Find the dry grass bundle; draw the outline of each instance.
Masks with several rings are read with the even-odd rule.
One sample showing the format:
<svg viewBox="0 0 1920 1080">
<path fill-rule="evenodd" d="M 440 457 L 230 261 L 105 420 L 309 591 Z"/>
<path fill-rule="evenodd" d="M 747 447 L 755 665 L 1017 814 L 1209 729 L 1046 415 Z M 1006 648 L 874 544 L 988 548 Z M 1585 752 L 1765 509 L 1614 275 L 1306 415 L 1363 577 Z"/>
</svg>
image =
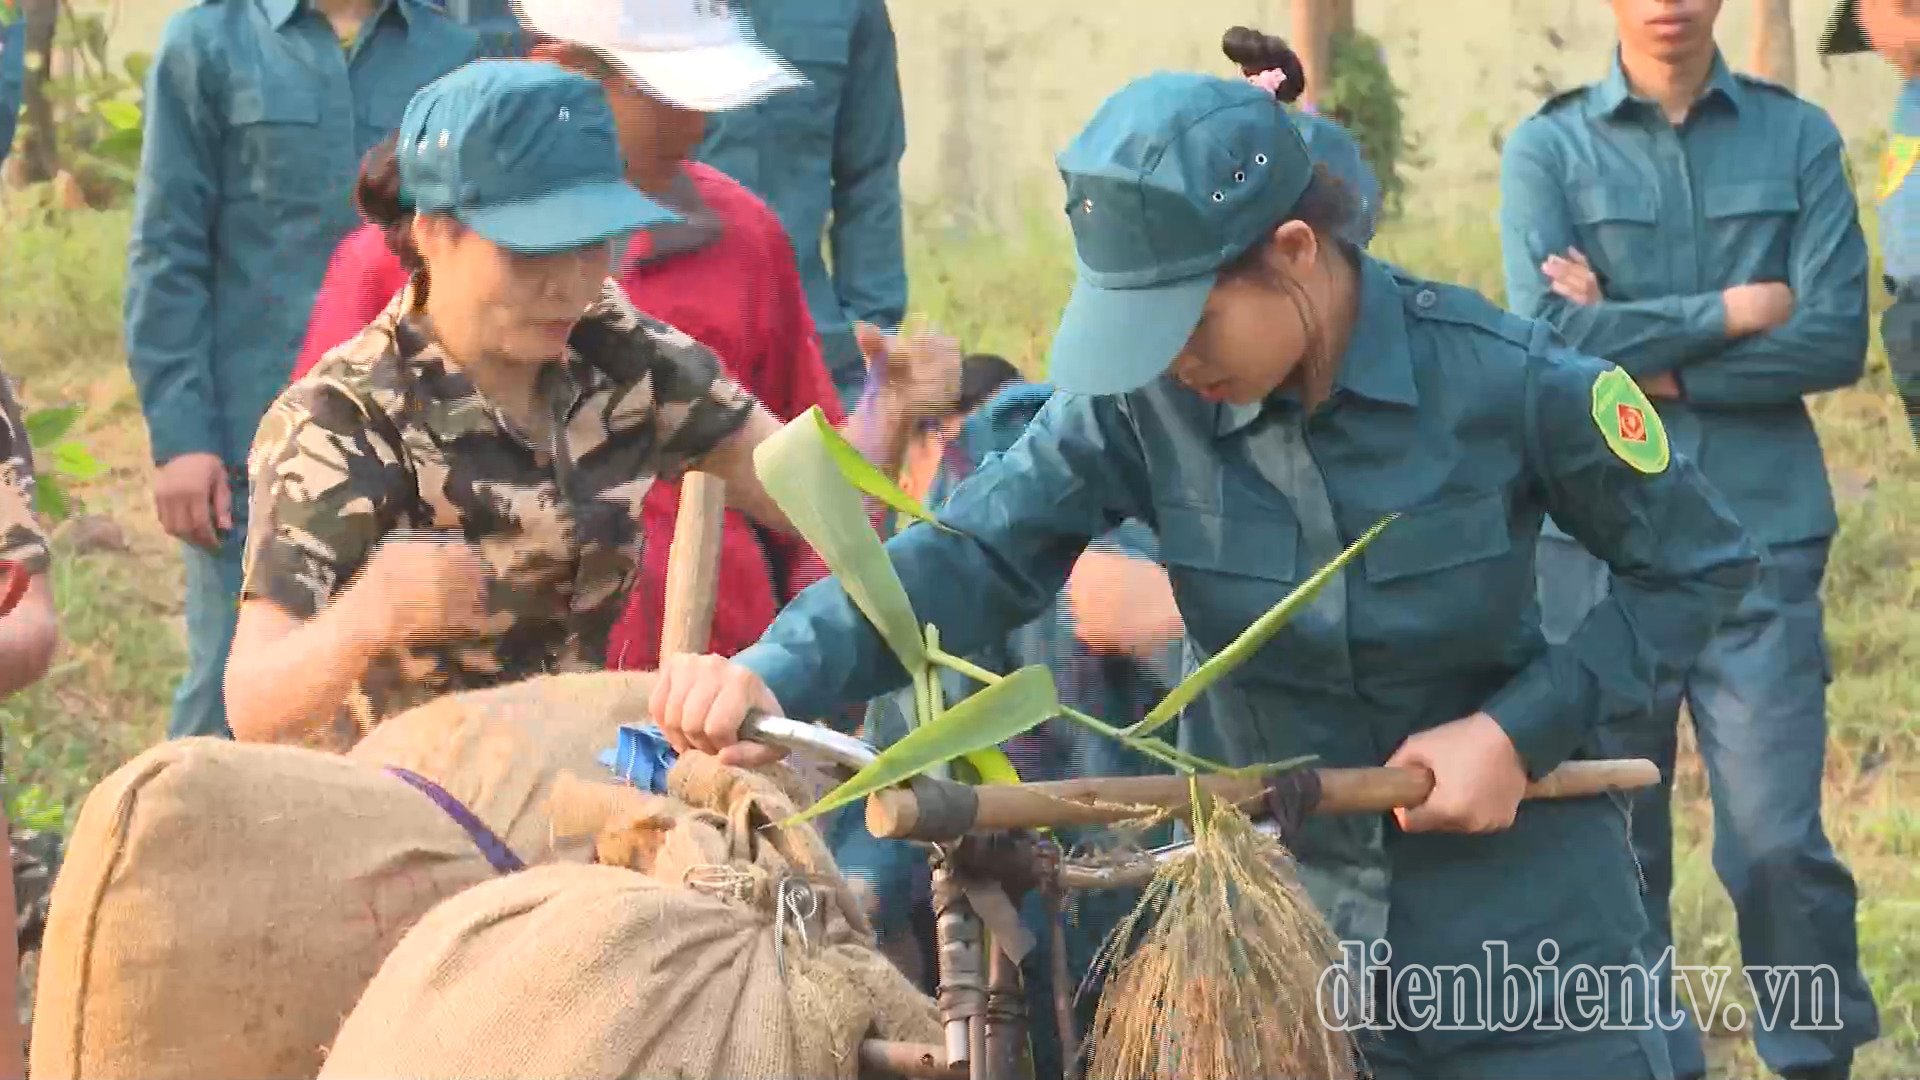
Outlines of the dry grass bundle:
<svg viewBox="0 0 1920 1080">
<path fill-rule="evenodd" d="M 1285 867 L 1286 851 L 1233 806 L 1218 803 L 1201 821 L 1192 851 L 1161 868 L 1135 909 L 1108 939 L 1094 967 L 1109 973 L 1094 1021 L 1089 1080 L 1231 1080 L 1283 1076 L 1300 1080 L 1348 1080 L 1355 1075 L 1353 1048 L 1345 1033 L 1322 1022 L 1316 991 L 1327 968 L 1339 962 L 1338 943 L 1315 906 Z M 1125 951 L 1144 925 L 1138 948 Z"/>
</svg>

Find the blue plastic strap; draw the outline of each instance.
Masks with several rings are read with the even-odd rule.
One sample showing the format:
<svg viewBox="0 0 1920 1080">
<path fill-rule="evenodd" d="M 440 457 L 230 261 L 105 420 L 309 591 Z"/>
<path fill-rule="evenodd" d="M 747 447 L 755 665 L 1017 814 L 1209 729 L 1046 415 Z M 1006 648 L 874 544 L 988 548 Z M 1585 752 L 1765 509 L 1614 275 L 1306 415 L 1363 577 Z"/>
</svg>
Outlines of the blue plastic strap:
<svg viewBox="0 0 1920 1080">
<path fill-rule="evenodd" d="M 492 830 L 459 801 L 434 782 L 403 768 L 389 767 L 387 771 L 419 790 L 435 803 L 467 833 L 481 853 L 498 873 L 507 874 L 524 869 L 525 864 Z"/>
</svg>

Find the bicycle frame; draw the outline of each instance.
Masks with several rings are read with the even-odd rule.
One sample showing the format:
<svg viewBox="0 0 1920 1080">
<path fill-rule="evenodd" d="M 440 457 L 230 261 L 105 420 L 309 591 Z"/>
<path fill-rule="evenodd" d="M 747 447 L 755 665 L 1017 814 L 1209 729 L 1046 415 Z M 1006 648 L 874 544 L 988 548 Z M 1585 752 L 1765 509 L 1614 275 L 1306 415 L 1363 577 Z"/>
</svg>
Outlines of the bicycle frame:
<svg viewBox="0 0 1920 1080">
<path fill-rule="evenodd" d="M 938 1077 L 974 1080 L 1020 1080 L 1028 1033 L 1027 1002 L 1018 962 L 992 943 L 968 894 L 977 888 L 1001 888 L 1005 883 L 973 873 L 963 850 L 965 843 L 993 834 L 972 834 L 931 842 L 936 950 L 939 971 L 938 1002 L 946 1038 L 940 1047 L 869 1043 L 862 1051 L 863 1062 L 876 1071 L 904 1077 Z M 851 774 L 871 763 L 878 753 L 869 743 L 826 728 L 778 717 L 756 716 L 743 729 L 742 738 L 818 757 Z M 1049 864 L 1040 875 L 1042 887 L 1054 893 L 1135 887 L 1149 881 L 1158 867 L 1191 849 L 1190 841 L 1157 848 L 1118 866 L 1077 864 L 1038 847 L 1035 862 Z M 1055 1003 L 1063 1054 L 1071 1062 L 1077 1057 L 1064 950 L 1054 948 Z"/>
</svg>

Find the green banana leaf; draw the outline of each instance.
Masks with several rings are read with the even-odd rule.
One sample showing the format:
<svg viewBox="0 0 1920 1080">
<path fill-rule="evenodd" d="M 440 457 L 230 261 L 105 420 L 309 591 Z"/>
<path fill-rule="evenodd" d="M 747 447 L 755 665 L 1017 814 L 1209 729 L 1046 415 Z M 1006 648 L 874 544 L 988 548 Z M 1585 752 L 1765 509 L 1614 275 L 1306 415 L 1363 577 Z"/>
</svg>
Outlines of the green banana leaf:
<svg viewBox="0 0 1920 1080">
<path fill-rule="evenodd" d="M 801 534 L 823 558 L 857 606 L 891 648 L 909 674 L 924 671 L 927 663 L 924 643 L 908 597 L 831 441 L 838 439 L 816 405 L 757 446 L 754 456 L 755 470 L 768 493 Z"/>
<path fill-rule="evenodd" d="M 1183 680 L 1141 721 L 1125 731 L 1128 736 L 1144 736 L 1167 724 L 1211 685 L 1228 674 L 1261 648 L 1340 571 L 1397 518 L 1395 513 L 1377 523 L 1345 550 L 1262 616 L 1230 644 Z"/>
<path fill-rule="evenodd" d="M 818 406 L 808 410 L 820 427 L 820 435 L 842 476 L 856 488 L 897 512 L 950 532 L 950 528 L 939 522 L 935 516 L 860 453 L 841 433 L 826 421 Z"/>
<path fill-rule="evenodd" d="M 860 800 L 872 794 L 919 775 L 940 764 L 994 748 L 1057 715 L 1060 706 L 1053 678 L 1047 667 L 1037 665 L 1020 668 L 1006 678 L 951 706 L 938 718 L 913 729 L 883 752 L 871 763 L 805 811 L 781 823 L 782 827 L 802 822 Z"/>
<path fill-rule="evenodd" d="M 973 769 L 977 777 L 977 783 L 984 785 L 1003 785 L 1018 784 L 1022 782 L 1015 767 L 1005 752 L 996 746 L 962 755 L 962 759 Z"/>
</svg>

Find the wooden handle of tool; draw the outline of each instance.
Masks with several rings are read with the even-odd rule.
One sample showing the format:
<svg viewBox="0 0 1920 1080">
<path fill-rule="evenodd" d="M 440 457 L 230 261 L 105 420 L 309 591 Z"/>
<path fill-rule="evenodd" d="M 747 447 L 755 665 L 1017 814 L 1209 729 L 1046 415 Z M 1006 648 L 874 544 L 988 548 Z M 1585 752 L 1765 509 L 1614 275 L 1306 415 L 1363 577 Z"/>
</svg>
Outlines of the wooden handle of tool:
<svg viewBox="0 0 1920 1080">
<path fill-rule="evenodd" d="M 705 472 L 689 471 L 683 477 L 678 511 L 668 557 L 663 603 L 661 656 L 708 651 L 717 596 L 720 551 L 725 509 L 725 484 L 721 478 Z"/>
<path fill-rule="evenodd" d="M 1139 776 L 976 787 L 977 808 L 971 832 L 1116 824 L 1138 815 L 1139 806 L 1183 811 L 1189 804 L 1189 780 L 1179 776 Z M 1419 805 L 1431 791 L 1432 777 L 1426 770 L 1406 767 L 1319 769 L 1321 796 L 1312 814 L 1377 813 Z M 1657 766 L 1644 759 L 1569 761 L 1527 788 L 1525 799 L 1568 798 L 1652 786 L 1660 781 Z M 866 817 L 870 833 L 880 839 L 918 838 L 919 804 L 913 790 L 892 787 L 869 798 Z M 1260 800 L 1269 782 L 1259 777 L 1203 776 L 1201 786 L 1214 798 L 1243 806 Z"/>
</svg>

